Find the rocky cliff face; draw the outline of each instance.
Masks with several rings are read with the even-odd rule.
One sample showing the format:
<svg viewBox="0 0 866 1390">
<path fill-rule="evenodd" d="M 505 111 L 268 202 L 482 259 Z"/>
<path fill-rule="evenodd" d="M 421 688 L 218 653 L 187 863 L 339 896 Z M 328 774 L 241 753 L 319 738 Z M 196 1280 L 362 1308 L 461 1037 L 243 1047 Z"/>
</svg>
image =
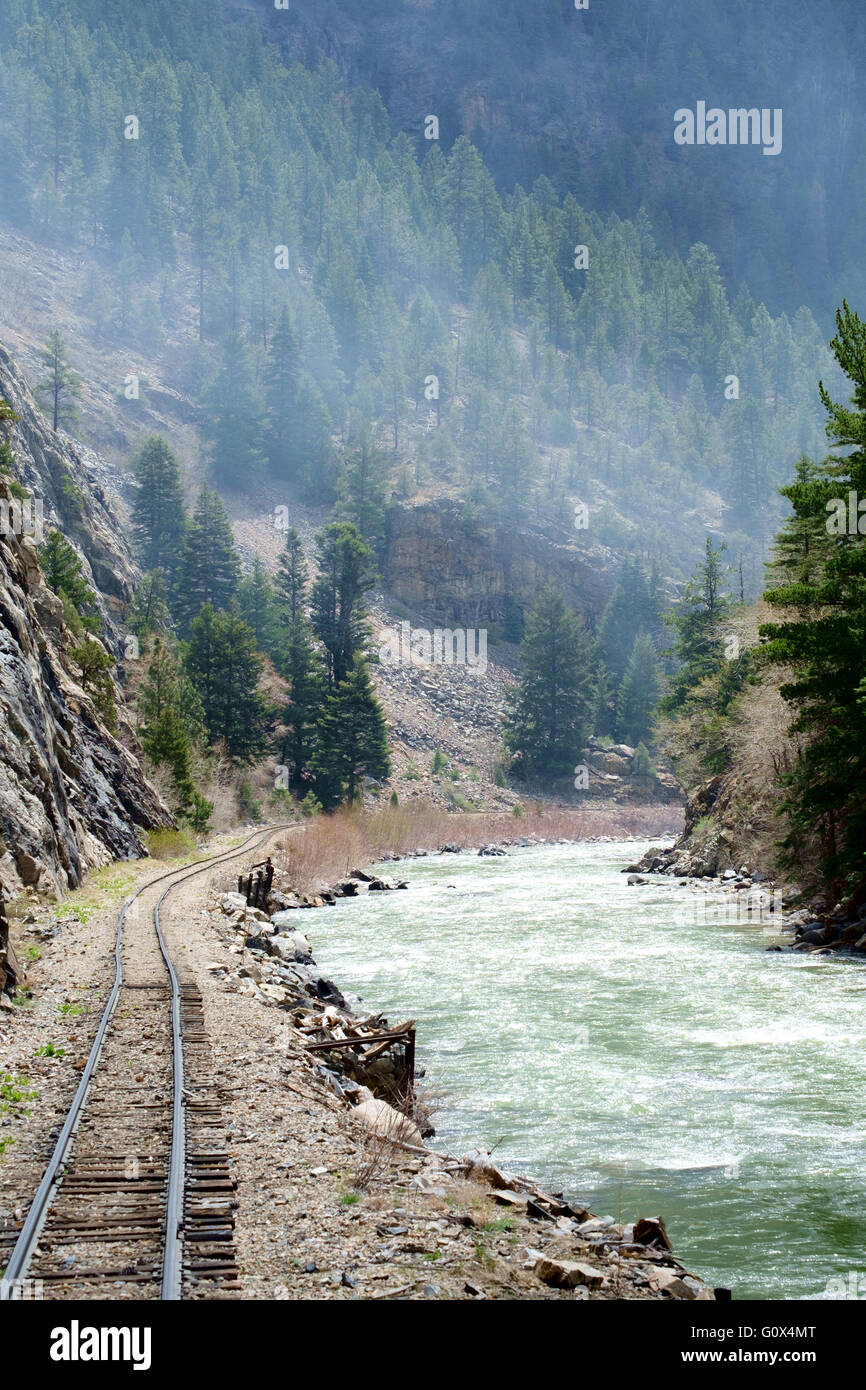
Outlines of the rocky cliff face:
<svg viewBox="0 0 866 1390">
<path fill-rule="evenodd" d="M 37 884 L 42 891 L 59 891 L 78 884 L 88 867 L 114 859 L 143 855 L 142 830 L 171 824 L 171 814 L 144 778 L 136 753 L 136 743 L 118 690 L 118 736 L 109 732 L 81 683 L 68 651 L 73 642 L 62 618 L 62 603 L 43 581 L 34 537 L 12 532 L 0 535 L 0 893 L 13 897 L 25 885 Z M 85 454 L 64 437 L 54 437 L 36 411 L 29 391 L 16 373 L 7 353 L 0 347 L 0 397 L 10 402 L 20 418 L 11 431 L 18 478 L 43 506 L 45 528 L 55 524 L 76 547 L 102 602 L 106 646 L 120 646 L 120 606 L 131 595 L 134 570 L 100 483 L 95 482 Z M 0 510 L 12 498 L 7 482 L 0 478 Z"/>
<path fill-rule="evenodd" d="M 45 527 L 54 526 L 74 545 L 100 601 L 104 635 L 119 652 L 121 611 L 133 594 L 136 571 L 123 535 L 118 512 L 118 498 L 111 485 L 111 472 L 94 452 L 76 443 L 67 434 L 54 434 L 5 348 L 0 343 L 0 398 L 7 401 L 19 417 L 11 432 L 11 441 L 16 454 L 15 476 L 42 505 Z"/>
<path fill-rule="evenodd" d="M 458 502 L 440 499 L 415 506 L 399 506 L 389 509 L 383 579 L 389 592 L 409 606 L 421 610 L 435 620 L 471 627 L 486 622 L 504 622 L 510 602 L 529 610 L 545 582 L 555 582 L 569 602 L 585 614 L 600 613 L 613 587 L 614 556 L 604 547 L 584 541 L 579 546 L 563 528 L 521 522 L 520 533 L 503 526 L 488 528 L 472 521 Z"/>
</svg>

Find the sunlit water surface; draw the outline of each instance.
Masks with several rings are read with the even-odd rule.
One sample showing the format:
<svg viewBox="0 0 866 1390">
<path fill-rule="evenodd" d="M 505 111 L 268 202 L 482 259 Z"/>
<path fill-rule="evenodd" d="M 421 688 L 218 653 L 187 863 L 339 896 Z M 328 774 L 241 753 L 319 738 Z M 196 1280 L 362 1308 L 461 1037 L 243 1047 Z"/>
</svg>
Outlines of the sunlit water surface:
<svg viewBox="0 0 866 1390">
<path fill-rule="evenodd" d="M 826 1298 L 828 1280 L 842 1277 L 866 1295 L 864 969 L 857 963 L 766 952 L 769 936 L 759 923 L 735 923 L 729 910 L 706 910 L 704 897 L 672 881 L 630 889 L 621 870 L 647 847 L 637 843 L 533 847 L 488 860 L 473 854 L 438 856 L 386 867 L 410 880 L 410 890 L 348 900 L 306 919 L 318 963 L 344 989 L 397 1020 L 417 1017 L 419 1060 L 440 1096 L 435 1144 L 459 1153 L 494 1147 L 498 1163 L 583 1200 L 598 1214 L 625 1219 L 662 1213 L 679 1258 L 712 1283 L 731 1287 L 736 1298 Z"/>
</svg>

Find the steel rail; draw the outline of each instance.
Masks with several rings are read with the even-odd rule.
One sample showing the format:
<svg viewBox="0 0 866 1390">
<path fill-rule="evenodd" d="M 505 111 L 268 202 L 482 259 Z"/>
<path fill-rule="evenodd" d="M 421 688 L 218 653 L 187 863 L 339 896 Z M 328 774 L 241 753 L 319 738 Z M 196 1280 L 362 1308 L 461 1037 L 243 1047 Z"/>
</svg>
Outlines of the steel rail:
<svg viewBox="0 0 866 1390">
<path fill-rule="evenodd" d="M 82 1112 L 92 1077 L 101 1055 L 107 1030 L 115 1009 L 123 983 L 122 949 L 124 924 L 130 907 L 146 891 L 169 878 L 176 880 L 162 892 L 152 913 L 160 949 L 171 980 L 173 1051 L 173 1126 L 166 1212 L 166 1227 L 161 1300 L 177 1300 L 180 1296 L 180 1219 L 184 1174 L 183 1057 L 180 1017 L 180 986 L 159 925 L 159 907 L 174 888 L 209 869 L 249 851 L 291 825 L 284 823 L 259 832 L 222 854 L 194 861 L 189 865 L 154 876 L 126 899 L 119 914 L 115 948 L 115 979 L 82 1075 L 51 1156 L 0 1281 L 0 1301 L 12 1300 L 15 1282 L 24 1277 L 43 1228 L 51 1198 L 62 1180 L 63 1171 Z"/>
</svg>

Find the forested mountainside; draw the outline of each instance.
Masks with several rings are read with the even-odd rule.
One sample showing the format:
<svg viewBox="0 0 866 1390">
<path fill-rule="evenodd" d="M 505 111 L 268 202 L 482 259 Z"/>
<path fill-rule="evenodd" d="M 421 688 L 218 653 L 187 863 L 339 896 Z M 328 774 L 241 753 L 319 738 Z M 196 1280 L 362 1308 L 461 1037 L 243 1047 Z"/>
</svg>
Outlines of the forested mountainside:
<svg viewBox="0 0 866 1390">
<path fill-rule="evenodd" d="M 135 7 L 69 0 L 49 17 L 34 0 L 9 0 L 0 17 L 4 218 L 46 247 L 76 248 L 86 260 L 74 312 L 90 334 L 131 362 L 116 384 L 118 408 L 132 423 L 149 387 L 145 373 L 131 402 L 126 377 L 146 357 L 156 384 L 197 402 L 216 486 L 263 474 L 318 504 L 339 500 L 378 550 L 389 497 L 409 503 L 443 493 L 460 499 L 482 525 L 540 515 L 618 553 L 638 553 L 676 579 L 688 574 L 708 528 L 727 535 L 753 592 L 780 509 L 773 490 L 798 452 L 821 447 L 813 378 L 833 372 L 811 311 L 792 302 L 774 316 L 739 274 L 722 274 L 711 204 L 693 244 L 673 244 L 662 209 L 657 230 L 650 198 L 621 213 L 562 166 L 556 186 L 544 177 L 525 189 L 489 167 L 476 145 L 440 121 L 440 140 L 425 141 L 415 121 L 402 128 L 374 90 L 347 85 L 336 66 L 285 65 L 251 13 L 204 25 L 194 0 Z M 499 17 L 506 37 L 518 22 L 516 7 L 504 6 Z M 520 91 L 508 106 L 511 127 L 523 127 Z M 771 161 L 750 150 L 759 167 L 750 177 L 772 178 Z M 267 16 L 270 24 L 301 22 L 291 11 Z"/>
<path fill-rule="evenodd" d="M 654 706 L 667 679 L 669 712 L 689 703 L 711 675 L 709 759 L 699 770 L 712 772 L 718 720 L 752 673 L 726 656 L 721 612 L 695 601 L 694 563 L 720 564 L 708 534 L 727 543 L 733 604 L 757 598 L 794 462 L 823 451 L 818 378 L 837 397 L 849 362 L 826 349 L 821 328 L 838 264 L 855 290 L 860 269 L 835 221 L 851 224 L 858 153 L 847 129 L 860 100 L 843 46 L 862 21 L 840 1 L 807 81 L 778 5 L 727 8 L 749 37 L 734 93 L 717 17 L 674 7 L 663 18 L 610 5 L 605 16 L 552 5 L 531 28 L 521 6 L 498 6 L 479 92 L 473 44 L 487 33 L 488 7 L 374 4 L 366 30 L 334 0 L 318 8 L 226 4 L 205 23 L 194 0 L 133 6 L 69 0 L 49 17 L 36 0 L 10 0 L 0 17 L 5 281 L 5 326 L 28 361 L 49 333 L 55 429 L 73 415 L 78 360 L 85 370 L 84 431 L 113 419 L 115 460 L 132 466 L 133 533 L 148 579 L 125 616 L 152 656 L 140 694 L 149 756 L 171 767 L 178 812 L 205 824 L 211 808 L 190 775 L 194 750 L 222 748 L 243 765 L 275 752 L 292 794 L 328 808 L 393 770 L 370 668 L 370 596 L 381 575 L 390 594 L 375 616 L 491 624 L 491 640 L 524 646 L 508 718 L 503 684 L 485 717 L 502 722 L 503 748 L 486 747 L 487 777 L 504 781 L 504 768 L 562 786 L 590 735 L 634 745 L 642 776 L 650 773 Z M 778 64 L 789 70 L 785 164 L 759 149 L 727 150 L 710 165 L 672 140 L 672 107 L 708 99 L 778 107 Z M 814 160 L 806 129 L 834 59 L 844 92 L 837 159 Z M 242 523 L 250 548 L 240 555 L 229 524 L 254 496 L 285 519 L 286 544 L 274 582 L 252 559 L 271 547 L 263 525 Z M 567 717 L 538 722 L 561 645 L 569 651 Z M 676 595 L 677 657 L 666 658 L 661 610 Z M 549 87 L 568 98 L 568 129 L 551 126 Z M 409 104 L 414 51 L 425 54 L 416 115 Z M 618 59 L 639 83 L 616 102 Z M 353 717 L 367 752 L 342 747 Z M 689 646 L 696 611 L 703 649 L 695 666 Z M 803 8 L 799 46 L 818 21 Z M 436 110 L 436 76 L 453 105 Z"/>
<path fill-rule="evenodd" d="M 633 219 L 645 208 L 662 250 L 686 256 L 692 244 L 709 240 L 729 286 L 744 284 L 775 313 L 812 305 L 827 331 L 843 294 L 859 303 L 866 292 L 857 227 L 863 223 L 865 153 L 859 137 L 866 101 L 859 59 L 866 33 L 866 12 L 858 0 L 761 0 L 663 0 L 594 0 L 579 12 L 573 0 L 484 0 L 472 5 L 460 0 L 371 0 L 360 9 L 352 0 L 291 0 L 290 10 L 276 12 L 270 0 L 245 0 L 230 7 L 239 16 L 252 10 L 288 54 L 302 61 L 323 53 L 354 83 L 376 87 L 396 127 L 421 135 L 426 114 L 438 113 L 445 150 L 463 133 L 472 139 L 505 193 L 517 183 L 544 194 L 572 195 L 586 209 Z M 672 143 L 673 113 L 700 100 L 711 106 L 781 108 L 784 127 L 783 158 L 757 158 L 750 149 L 680 150 Z"/>
<path fill-rule="evenodd" d="M 169 810 L 143 776 L 138 747 L 112 667 L 124 654 L 119 625 L 137 575 L 93 456 L 54 436 L 5 351 L 0 347 L 0 505 L 5 523 L 0 527 L 0 894 L 16 898 L 23 883 L 51 893 L 80 885 L 87 869 L 115 858 L 137 857 L 144 852 L 143 830 L 172 824 Z M 61 563 L 75 584 L 88 619 L 83 623 L 51 581 Z M 59 552 L 60 527 L 66 537 Z"/>
</svg>

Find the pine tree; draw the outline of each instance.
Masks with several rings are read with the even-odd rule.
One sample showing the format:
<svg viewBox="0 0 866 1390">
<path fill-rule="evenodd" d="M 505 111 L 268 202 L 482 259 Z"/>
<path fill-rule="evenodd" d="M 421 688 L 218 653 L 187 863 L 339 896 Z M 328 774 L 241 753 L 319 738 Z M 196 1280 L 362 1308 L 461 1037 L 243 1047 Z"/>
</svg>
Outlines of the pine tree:
<svg viewBox="0 0 866 1390">
<path fill-rule="evenodd" d="M 326 401 L 315 380 L 306 374 L 301 377 L 298 389 L 296 410 L 297 430 L 295 441 L 295 461 L 296 475 L 306 497 L 315 503 L 330 504 L 335 498 L 338 462 L 332 436 L 333 423 Z"/>
<path fill-rule="evenodd" d="M 126 620 L 129 631 L 144 640 L 151 632 L 166 632 L 170 624 L 168 601 L 168 590 L 162 569 L 156 569 L 144 575 L 137 586 L 127 612 Z"/>
<path fill-rule="evenodd" d="M 266 745 L 267 709 L 258 687 L 264 661 L 256 649 L 253 633 L 237 612 L 236 604 L 232 603 L 228 612 L 215 612 L 210 604 L 205 604 L 193 622 L 186 658 L 186 669 L 201 699 L 208 738 L 212 743 L 223 742 L 229 756 L 240 761 L 251 761 L 263 752 Z"/>
<path fill-rule="evenodd" d="M 659 630 L 659 619 L 656 598 L 639 563 L 627 557 L 623 562 L 614 592 L 604 609 L 598 629 L 598 645 L 605 664 L 617 683 L 623 679 L 638 633 L 642 631 L 652 634 Z"/>
<path fill-rule="evenodd" d="M 241 580 L 237 592 L 239 614 L 253 631 L 259 649 L 271 653 L 275 640 L 275 626 L 276 620 L 274 588 L 260 558 L 255 556 L 252 572 Z"/>
<path fill-rule="evenodd" d="M 66 344 L 58 329 L 53 329 L 49 334 L 46 346 L 38 352 L 47 369 L 47 375 L 37 384 L 37 393 L 47 398 L 52 418 L 53 430 L 57 432 L 61 420 L 74 421 L 79 413 L 74 401 L 81 394 L 82 382 L 80 376 L 73 370 L 68 360 Z"/>
<path fill-rule="evenodd" d="M 331 523 L 316 539 L 316 553 L 318 572 L 313 588 L 311 610 L 313 631 L 323 644 L 329 686 L 333 689 L 347 679 L 355 658 L 367 641 L 369 633 L 366 617 L 365 596 L 374 583 L 371 551 L 355 525 L 348 523 Z"/>
<path fill-rule="evenodd" d="M 144 443 L 132 462 L 134 485 L 132 508 L 132 527 L 143 566 L 148 570 L 160 569 L 172 581 L 177 571 L 186 524 L 186 513 L 180 463 L 164 438 L 152 434 Z"/>
<path fill-rule="evenodd" d="M 111 673 L 116 659 L 106 650 L 95 636 L 86 633 L 78 644 L 70 649 L 70 656 L 79 668 L 82 686 L 89 694 L 102 720 L 112 732 L 116 732 L 116 705 L 114 681 Z"/>
<path fill-rule="evenodd" d="M 383 452 L 376 444 L 368 430 L 364 430 L 360 442 L 348 457 L 340 488 L 339 516 L 355 524 L 375 555 L 380 556 L 384 550 L 387 470 L 387 461 Z"/>
<path fill-rule="evenodd" d="M 189 632 L 191 623 L 205 603 L 216 609 L 225 609 L 236 593 L 240 579 L 240 564 L 227 514 L 218 493 L 204 484 L 186 532 L 179 569 L 175 610 L 185 633 Z"/>
<path fill-rule="evenodd" d="M 292 528 L 287 534 L 285 550 L 281 556 L 276 580 L 275 623 L 277 634 L 275 645 L 275 665 L 289 686 L 288 700 L 283 711 L 282 762 L 289 770 L 289 785 L 294 792 L 302 789 L 311 768 L 326 681 L 322 664 L 314 649 L 309 619 L 306 610 L 308 572 L 300 537 Z"/>
<path fill-rule="evenodd" d="M 385 718 L 374 691 L 366 662 L 360 656 L 354 662 L 345 679 L 337 684 L 326 702 L 319 729 L 319 739 L 314 761 L 316 795 L 326 811 L 346 800 L 351 806 L 358 797 L 363 777 L 385 778 L 391 773 Z"/>
<path fill-rule="evenodd" d="M 670 692 L 661 702 L 661 708 L 670 714 L 683 707 L 692 691 L 719 670 L 724 660 L 724 637 L 722 625 L 732 610 L 733 604 L 725 589 L 727 572 L 721 558 L 726 546 L 715 547 L 708 536 L 705 545 L 705 557 L 698 566 L 695 576 L 687 583 L 682 600 L 672 611 L 668 620 L 676 635 L 675 646 L 678 669 L 672 680 Z"/>
<path fill-rule="evenodd" d="M 278 478 L 293 478 L 300 464 L 298 429 L 298 349 L 287 304 L 284 304 L 269 346 L 264 376 L 266 411 L 265 447 L 271 472 Z"/>
<path fill-rule="evenodd" d="M 84 576 L 82 563 L 73 546 L 57 530 L 51 530 L 40 552 L 40 561 L 45 581 L 54 592 L 67 600 L 73 613 L 78 617 L 81 630 L 95 632 L 99 626 L 97 597 Z"/>
<path fill-rule="evenodd" d="M 510 695 L 505 744 L 515 755 L 517 767 L 524 776 L 547 779 L 570 774 L 589 735 L 595 691 L 593 644 L 577 616 L 567 608 L 559 590 L 547 585 L 526 621 L 526 632 L 521 647 L 523 670 L 518 686 Z"/>
<path fill-rule="evenodd" d="M 789 731 L 804 744 L 799 759 L 784 780 L 789 830 L 782 844 L 787 864 L 796 866 L 799 880 L 823 888 L 831 903 L 846 896 L 853 906 L 866 902 L 866 684 L 863 653 L 866 648 L 866 520 L 859 510 L 866 498 L 866 323 L 844 302 L 836 317 L 837 334 L 830 344 L 835 358 L 854 388 L 848 407 L 833 401 L 822 382 L 819 393 L 828 415 L 827 431 L 834 449 L 847 451 L 841 456 L 830 456 L 813 474 L 801 469 L 795 483 L 781 490 L 793 505 L 795 517 L 783 533 L 781 568 L 790 572 L 790 581 L 769 589 L 764 598 L 780 612 L 780 621 L 762 625 L 763 659 L 792 672 L 780 691 L 795 715 Z M 822 525 L 825 538 L 819 541 L 820 564 L 816 563 L 811 545 L 804 556 L 803 537 L 819 537 Z M 819 860 L 814 882 L 809 882 L 814 845 Z M 797 541 L 794 557 L 790 554 L 792 535 Z"/>
<path fill-rule="evenodd" d="M 639 633 L 635 640 L 631 656 L 618 694 L 617 707 L 617 735 L 629 745 L 651 741 L 653 717 L 660 696 L 660 686 L 655 651 L 651 638 L 646 633 Z"/>
<path fill-rule="evenodd" d="M 281 627 L 290 628 L 303 617 L 309 574 L 299 533 L 291 527 L 286 534 L 285 550 L 281 554 L 275 579 L 275 600 L 277 620 Z"/>
<path fill-rule="evenodd" d="M 258 471 L 263 460 L 264 406 L 255 383 L 248 350 L 237 334 L 228 338 L 224 347 L 221 369 L 211 387 L 205 392 L 204 403 L 207 417 L 202 432 L 210 445 L 210 458 L 213 475 L 217 482 L 233 486 Z"/>
</svg>

